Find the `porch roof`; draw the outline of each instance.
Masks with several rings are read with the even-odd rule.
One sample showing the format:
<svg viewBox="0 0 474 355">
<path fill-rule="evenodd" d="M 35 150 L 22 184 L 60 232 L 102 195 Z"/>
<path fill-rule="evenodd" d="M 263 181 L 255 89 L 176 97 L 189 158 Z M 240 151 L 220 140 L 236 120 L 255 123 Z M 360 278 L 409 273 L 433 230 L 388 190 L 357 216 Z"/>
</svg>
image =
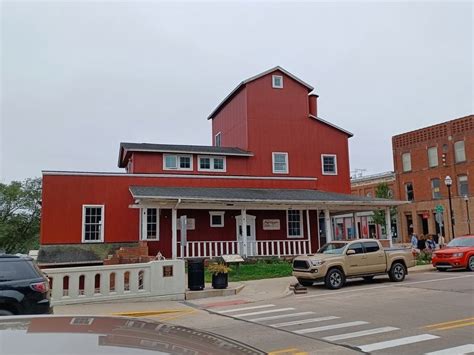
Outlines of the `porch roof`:
<svg viewBox="0 0 474 355">
<path fill-rule="evenodd" d="M 153 201 L 166 203 L 179 201 L 183 204 L 220 204 L 229 207 L 236 205 L 249 207 L 260 205 L 280 205 L 281 207 L 298 206 L 304 206 L 308 208 L 319 208 L 323 206 L 329 209 L 329 206 L 347 209 L 358 209 L 358 207 L 366 210 L 397 206 L 408 202 L 376 198 L 371 198 L 317 190 L 299 189 L 275 189 L 253 188 L 217 188 L 187 187 L 166 187 L 144 186 L 130 186 L 130 191 L 134 199 L 138 202 Z"/>
</svg>

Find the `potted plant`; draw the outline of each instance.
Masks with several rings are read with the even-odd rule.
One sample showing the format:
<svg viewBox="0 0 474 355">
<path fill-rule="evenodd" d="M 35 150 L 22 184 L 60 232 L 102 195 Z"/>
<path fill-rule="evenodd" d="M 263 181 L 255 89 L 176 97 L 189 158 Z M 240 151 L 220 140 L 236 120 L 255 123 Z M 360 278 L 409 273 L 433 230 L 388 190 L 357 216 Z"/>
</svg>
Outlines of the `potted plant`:
<svg viewBox="0 0 474 355">
<path fill-rule="evenodd" d="M 209 264 L 208 269 L 209 272 L 212 273 L 212 287 L 215 289 L 224 289 L 228 287 L 228 273 L 230 269 L 228 266 L 223 263 L 215 263 L 213 264 Z"/>
</svg>

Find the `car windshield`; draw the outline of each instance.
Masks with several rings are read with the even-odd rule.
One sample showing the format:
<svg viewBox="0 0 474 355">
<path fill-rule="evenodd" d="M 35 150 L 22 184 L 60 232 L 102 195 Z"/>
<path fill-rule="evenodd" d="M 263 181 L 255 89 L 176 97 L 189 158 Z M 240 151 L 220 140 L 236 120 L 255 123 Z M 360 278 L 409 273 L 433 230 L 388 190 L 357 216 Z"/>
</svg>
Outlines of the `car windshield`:
<svg viewBox="0 0 474 355">
<path fill-rule="evenodd" d="M 325 244 L 322 248 L 319 249 L 317 253 L 328 254 L 342 254 L 343 251 L 347 244 L 346 243 L 334 242 L 333 242 Z"/>
<path fill-rule="evenodd" d="M 472 238 L 458 238 L 454 239 L 448 243 L 447 247 L 474 247 L 474 237 Z"/>
</svg>

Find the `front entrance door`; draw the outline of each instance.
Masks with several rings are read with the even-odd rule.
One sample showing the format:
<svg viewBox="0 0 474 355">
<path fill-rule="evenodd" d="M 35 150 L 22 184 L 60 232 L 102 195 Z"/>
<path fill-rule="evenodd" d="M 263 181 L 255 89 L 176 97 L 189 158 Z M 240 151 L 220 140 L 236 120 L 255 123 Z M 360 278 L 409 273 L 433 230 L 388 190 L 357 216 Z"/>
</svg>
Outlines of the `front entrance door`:
<svg viewBox="0 0 474 355">
<path fill-rule="evenodd" d="M 255 225 L 256 217 L 251 215 L 246 215 L 247 225 L 247 256 L 252 256 L 256 255 L 257 251 L 257 247 L 255 242 L 256 240 L 256 230 Z M 240 246 L 240 253 L 242 254 L 244 253 L 243 249 L 242 222 L 242 216 L 236 216 L 236 230 L 237 240 Z"/>
</svg>

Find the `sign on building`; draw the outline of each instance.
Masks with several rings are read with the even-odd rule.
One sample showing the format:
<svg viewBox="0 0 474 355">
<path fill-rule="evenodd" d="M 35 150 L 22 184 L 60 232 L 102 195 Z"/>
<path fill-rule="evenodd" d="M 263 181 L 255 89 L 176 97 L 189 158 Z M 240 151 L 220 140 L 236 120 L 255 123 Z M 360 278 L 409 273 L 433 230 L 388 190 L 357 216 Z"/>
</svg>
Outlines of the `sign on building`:
<svg viewBox="0 0 474 355">
<path fill-rule="evenodd" d="M 280 220 L 278 219 L 264 219 L 263 222 L 263 230 L 280 230 Z"/>
</svg>

